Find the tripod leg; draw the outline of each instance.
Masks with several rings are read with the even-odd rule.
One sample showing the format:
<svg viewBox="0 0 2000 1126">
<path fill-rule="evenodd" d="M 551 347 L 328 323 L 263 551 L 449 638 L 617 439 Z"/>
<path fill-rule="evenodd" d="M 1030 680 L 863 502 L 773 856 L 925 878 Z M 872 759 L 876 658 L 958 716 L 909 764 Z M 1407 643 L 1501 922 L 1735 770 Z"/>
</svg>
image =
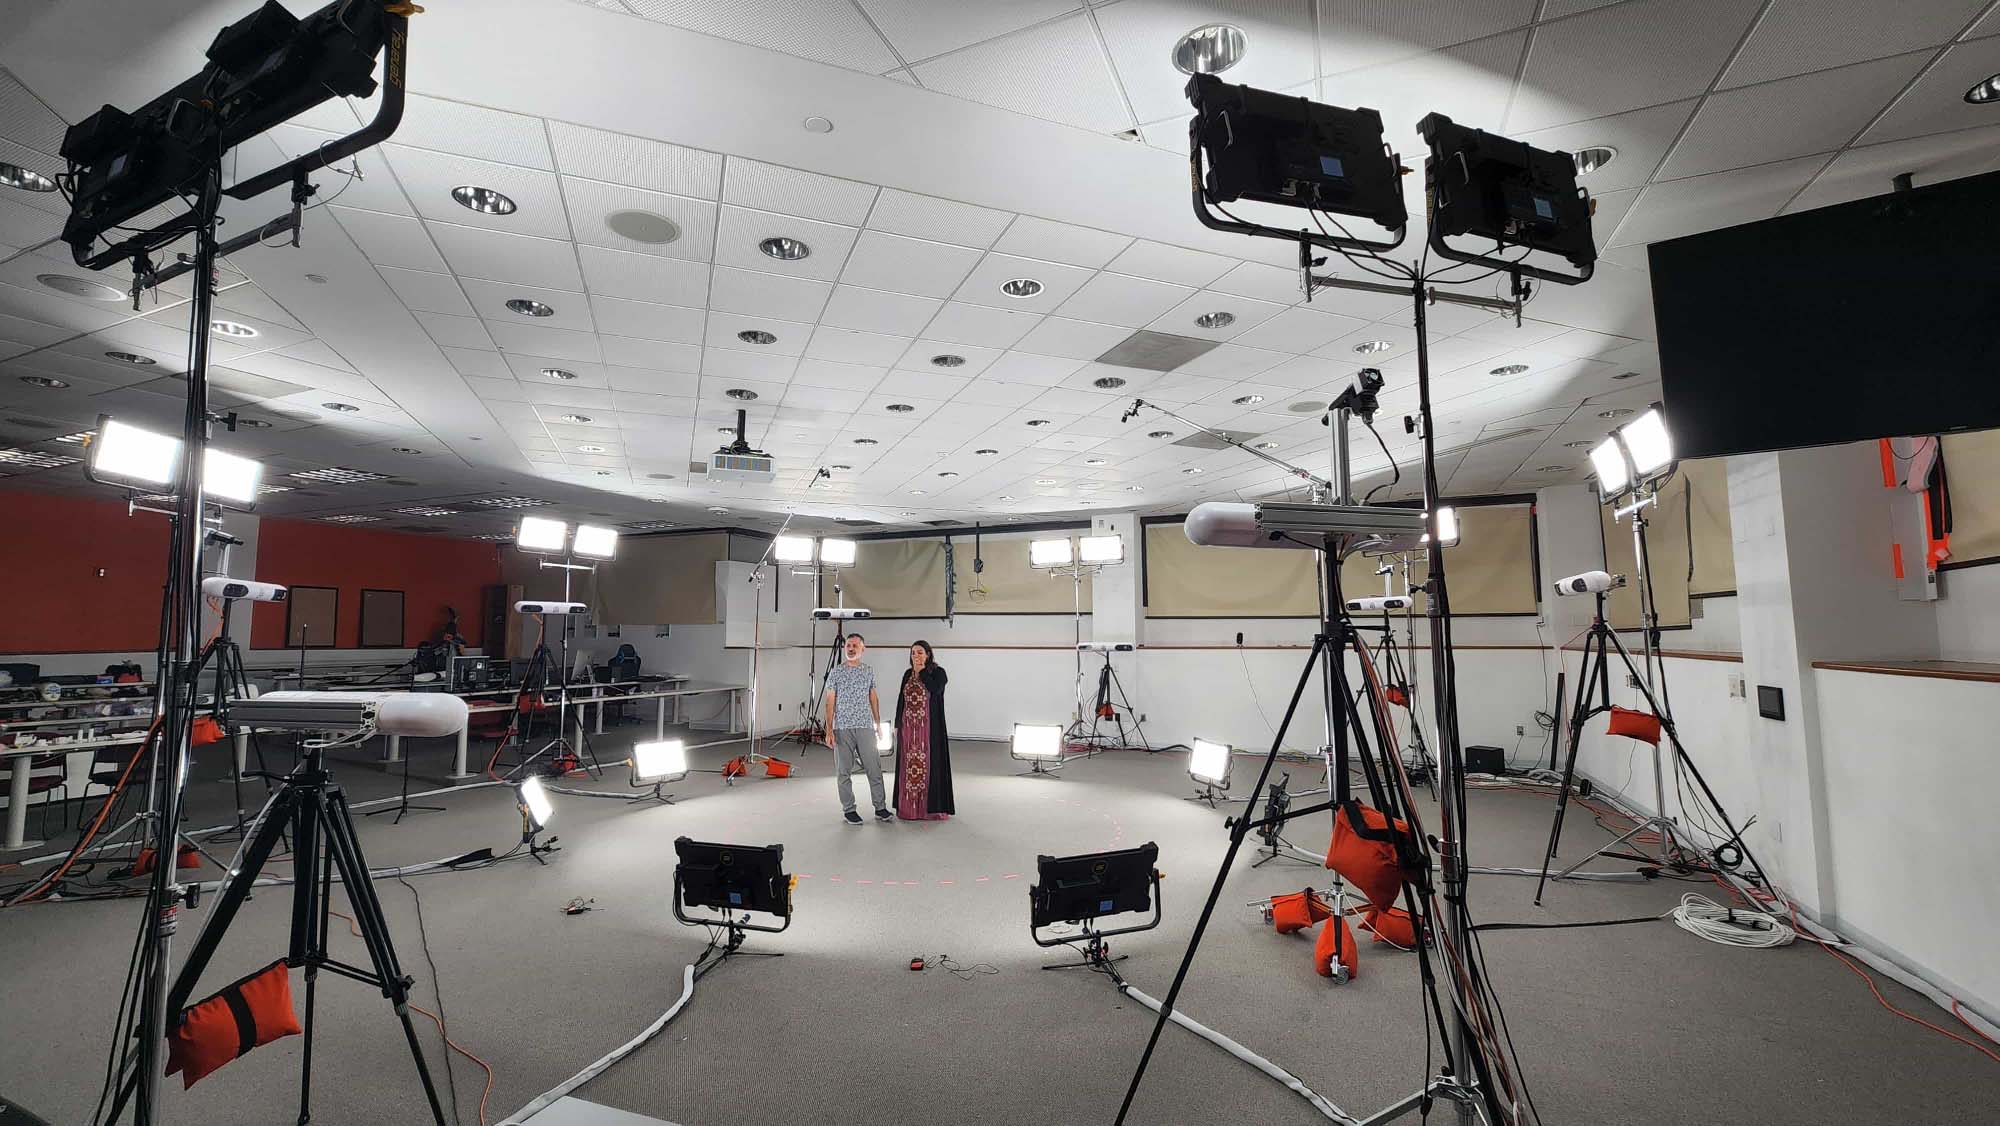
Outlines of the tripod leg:
<svg viewBox="0 0 2000 1126">
<path fill-rule="evenodd" d="M 296 810 L 291 794 L 280 795 L 250 842 L 237 872 L 222 888 L 168 995 L 168 1011 L 170 1021 L 180 1012 L 243 902 L 248 898 L 251 886 Z"/>
<path fill-rule="evenodd" d="M 353 829 L 353 822 L 343 792 L 335 790 L 326 793 L 320 813 L 327 833 L 330 857 L 340 870 L 347 895 L 385 997 L 390 999 L 404 1032 L 436 1125 L 444 1126 L 445 1114 L 409 1012 L 409 979 L 402 973 L 375 887 Z"/>
<path fill-rule="evenodd" d="M 293 941 L 294 951 L 303 949 L 304 954 L 293 954 L 293 965 L 303 964 L 306 994 L 302 1024 L 301 1073 L 298 1124 L 304 1126 L 311 1121 L 312 1066 L 316 1015 L 316 992 L 321 960 L 325 957 L 327 929 L 329 921 L 332 854 L 319 848 L 318 809 L 301 809 L 301 823 L 313 823 L 314 829 L 301 828 L 300 836 L 303 840 L 310 832 L 316 858 L 310 868 L 301 864 L 295 867 L 295 872 L 310 871 L 309 879 L 294 898 L 295 928 L 303 915 L 311 932 L 302 936 L 295 930 Z"/>
<path fill-rule="evenodd" d="M 1603 644 L 1594 635 L 1586 641 L 1584 666 L 1578 682 L 1580 688 L 1575 708 L 1568 723 L 1568 757 L 1563 771 L 1556 810 L 1533 903 L 1539 906 L 1559 846 L 1560 836 L 1573 781 L 1582 728 L 1588 717 L 1590 708 L 1589 687 L 1593 682 L 1589 663 L 1594 652 L 1601 667 L 1604 660 Z"/>
</svg>

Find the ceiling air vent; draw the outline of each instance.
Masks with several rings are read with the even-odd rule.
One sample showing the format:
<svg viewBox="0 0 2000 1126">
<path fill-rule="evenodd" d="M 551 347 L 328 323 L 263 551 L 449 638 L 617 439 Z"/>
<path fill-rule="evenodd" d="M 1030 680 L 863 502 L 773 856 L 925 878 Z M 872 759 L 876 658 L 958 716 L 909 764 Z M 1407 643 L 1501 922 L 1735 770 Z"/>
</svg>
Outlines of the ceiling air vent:
<svg viewBox="0 0 2000 1126">
<path fill-rule="evenodd" d="M 932 527 L 953 527 L 958 526 L 959 522 L 947 519 L 935 519 L 922 521 L 924 525 Z"/>
<path fill-rule="evenodd" d="M 1171 371 L 1217 347 L 1219 341 L 1141 330 L 1135 332 L 1096 359 L 1100 363 L 1163 372 Z"/>
<path fill-rule="evenodd" d="M 854 527 L 866 527 L 881 526 L 883 522 L 872 519 L 862 518 L 835 518 L 835 523 L 845 526 Z"/>
<path fill-rule="evenodd" d="M 1232 447 L 1214 435 L 1204 432 L 1199 432 L 1178 440 L 1170 444 L 1180 447 L 1204 450 L 1218 450 Z M 1252 432 L 1217 430 L 1218 434 L 1226 435 L 1237 443 L 1246 444 L 1259 435 Z"/>
</svg>

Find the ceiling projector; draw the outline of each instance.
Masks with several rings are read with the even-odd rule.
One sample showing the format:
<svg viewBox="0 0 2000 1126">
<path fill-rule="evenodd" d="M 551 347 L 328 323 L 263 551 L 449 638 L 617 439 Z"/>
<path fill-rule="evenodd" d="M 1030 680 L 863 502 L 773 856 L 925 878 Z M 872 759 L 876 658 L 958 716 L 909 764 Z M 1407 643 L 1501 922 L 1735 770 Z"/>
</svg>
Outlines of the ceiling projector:
<svg viewBox="0 0 2000 1126">
<path fill-rule="evenodd" d="M 707 475 L 712 479 L 764 484 L 772 481 L 776 478 L 775 459 L 766 453 L 750 446 L 746 439 L 747 411 L 739 409 L 737 413 L 736 436 L 734 441 L 722 447 L 709 456 Z"/>
</svg>

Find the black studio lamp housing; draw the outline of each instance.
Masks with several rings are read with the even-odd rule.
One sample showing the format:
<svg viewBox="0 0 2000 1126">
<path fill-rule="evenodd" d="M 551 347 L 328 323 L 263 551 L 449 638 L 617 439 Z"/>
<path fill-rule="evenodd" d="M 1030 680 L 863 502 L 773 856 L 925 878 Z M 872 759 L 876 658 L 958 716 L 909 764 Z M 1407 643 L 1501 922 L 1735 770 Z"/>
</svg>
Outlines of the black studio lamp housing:
<svg viewBox="0 0 2000 1126">
<path fill-rule="evenodd" d="M 1431 249 L 1448 259 L 1490 266 L 1502 264 L 1496 259 L 1449 248 L 1444 239 L 1470 237 L 1490 239 L 1500 246 L 1560 255 L 1587 278 L 1596 258 L 1591 221 L 1593 202 L 1577 185 L 1574 158 L 1568 153 L 1537 149 L 1517 140 L 1460 125 L 1441 113 L 1430 113 L 1419 122 L 1418 131 L 1431 149 L 1427 170 L 1435 200 L 1429 235 Z M 1520 273 L 1558 281 L 1572 280 L 1523 265 Z"/>
</svg>

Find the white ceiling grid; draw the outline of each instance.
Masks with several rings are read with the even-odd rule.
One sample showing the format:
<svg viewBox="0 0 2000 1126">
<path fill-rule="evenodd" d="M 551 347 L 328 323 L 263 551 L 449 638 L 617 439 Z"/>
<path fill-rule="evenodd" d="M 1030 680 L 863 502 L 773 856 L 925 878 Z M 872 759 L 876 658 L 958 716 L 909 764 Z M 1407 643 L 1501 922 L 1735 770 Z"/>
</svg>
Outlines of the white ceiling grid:
<svg viewBox="0 0 2000 1126">
<path fill-rule="evenodd" d="M 817 518 L 994 520 L 1094 508 L 1171 509 L 1208 496 L 1255 495 L 1285 486 L 1283 474 L 1234 452 L 1180 448 L 1189 428 L 1156 414 L 1120 424 L 1134 392 L 1318 466 L 1326 445 L 1317 407 L 1363 363 L 1358 344 L 1387 342 L 1366 359 L 1390 374 L 1383 421 L 1414 408 L 1409 312 L 1395 299 L 1326 291 L 1304 306 L 1292 270 L 1125 233 L 901 188 L 896 167 L 872 183 L 522 112 L 414 93 L 394 141 L 360 157 L 363 180 L 325 175 L 319 224 L 336 223 L 497 426 L 479 447 L 433 412 L 409 413 L 397 371 L 354 370 L 337 339 L 315 338 L 313 310 L 245 281 L 221 303 L 266 329 L 253 348 L 223 344 L 218 385 L 276 427 L 227 440 L 293 468 L 353 463 L 404 483 L 312 487 L 269 499 L 270 510 L 342 515 L 448 501 L 482 489 L 598 506 L 617 516 L 711 521 L 703 507 Z M 917 0 L 598 0 L 589 6 L 871 74 L 1105 135 L 1139 129 L 1147 144 L 1183 148 L 1182 77 L 1166 61 L 1181 32 L 1220 19 L 1247 30 L 1251 55 L 1228 78 L 1382 110 L 1396 140 L 1429 108 L 1553 148 L 1614 144 L 1621 157 L 1585 181 L 1599 196 L 1597 239 L 1610 256 L 1587 287 L 1541 291 L 1522 328 L 1456 307 L 1435 309 L 1433 355 L 1446 486 L 1459 493 L 1518 491 L 1581 477 L 1583 457 L 1564 443 L 1604 432 L 1598 411 L 1658 394 L 1642 248 L 1647 242 L 1881 191 L 1894 171 L 1916 170 L 1920 182 L 1995 168 L 1995 120 L 1957 95 L 1996 68 L 2000 32 L 1986 0 L 1930 0 L 1886 7 L 1849 0 L 1453 0 L 1443 3 L 1288 0 L 930 3 Z M 59 297 L 33 281 L 36 272 L 78 272 L 62 253 L 37 252 L 0 267 L 0 373 L 58 375 L 74 385 L 57 394 L 5 378 L 0 411 L 73 429 L 106 408 L 170 399 L 138 389 L 178 362 L 181 315 Z M 28 89 L 0 70 L 0 157 L 53 173 L 62 124 Z M 782 471 L 772 486 L 718 485 L 688 471 L 722 440 L 739 407 Z M 1139 328 L 1222 342 L 1169 374 L 1091 362 Z M 48 237 L 60 223 L 59 199 L 0 194 L 0 258 Z M 287 155 L 309 150 L 354 127 L 355 109 L 331 104 L 271 134 Z M 648 244 L 611 230 L 606 218 L 626 209 L 671 219 L 680 237 Z M 460 183 L 494 188 L 520 204 L 512 215 L 479 215 L 449 198 Z M 397 522 L 466 533 L 505 524 L 504 512 Z M 101 360 L 109 344 L 151 351 L 161 366 L 146 371 Z M 812 254 L 787 263 L 758 251 L 767 236 L 800 239 Z M 1361 437 L 1357 468 L 1372 481 L 1390 476 L 1383 450 Z M 1415 439 L 1382 425 L 1387 451 L 1407 468 Z M 1010 298 L 999 287 L 1017 277 L 1041 282 L 1037 295 Z M 532 319 L 507 310 L 520 297 L 555 310 Z M 564 15 L 618 35 L 618 16 Z M 1231 313 L 1228 326 L 1197 327 L 1207 312 Z M 880 97 L 935 98 L 903 84 Z M 10 421 L 1 442 L 35 437 Z M 807 492 L 815 467 L 839 467 Z"/>
</svg>

